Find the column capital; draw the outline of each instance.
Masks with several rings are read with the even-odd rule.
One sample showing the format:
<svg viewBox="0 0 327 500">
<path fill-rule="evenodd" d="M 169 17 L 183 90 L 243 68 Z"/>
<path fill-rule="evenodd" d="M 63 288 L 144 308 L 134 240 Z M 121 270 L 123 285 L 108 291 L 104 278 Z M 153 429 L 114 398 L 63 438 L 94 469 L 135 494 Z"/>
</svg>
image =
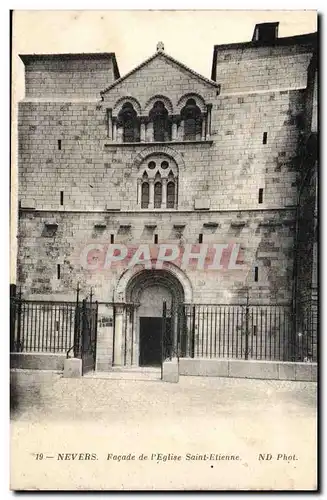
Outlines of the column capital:
<svg viewBox="0 0 327 500">
<path fill-rule="evenodd" d="M 140 121 L 141 124 L 145 124 L 145 125 L 149 123 L 150 119 L 149 120 L 149 116 L 141 116 L 139 117 Z"/>
<path fill-rule="evenodd" d="M 172 123 L 177 125 L 178 126 L 180 124 L 181 120 L 181 116 L 179 115 L 172 115 L 171 117 Z"/>
</svg>

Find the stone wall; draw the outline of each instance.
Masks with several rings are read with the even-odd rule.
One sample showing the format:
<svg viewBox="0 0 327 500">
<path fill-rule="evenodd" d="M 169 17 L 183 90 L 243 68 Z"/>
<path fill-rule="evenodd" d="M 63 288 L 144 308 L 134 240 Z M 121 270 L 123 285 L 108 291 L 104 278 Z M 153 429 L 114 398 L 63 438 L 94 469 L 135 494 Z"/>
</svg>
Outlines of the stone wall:
<svg viewBox="0 0 327 500">
<path fill-rule="evenodd" d="M 300 164 L 298 146 L 302 135 L 306 100 L 305 91 L 310 50 L 309 44 L 281 47 L 261 47 L 244 50 L 221 49 L 217 51 L 217 82 L 222 85 L 220 95 L 218 88 L 161 55 L 103 93 L 103 102 L 88 99 L 96 98 L 95 87 L 101 84 L 103 90 L 113 83 L 112 59 L 104 59 L 93 66 L 94 60 L 62 62 L 50 67 L 46 61 L 36 61 L 26 66 L 27 96 L 34 97 L 33 102 L 22 101 L 19 106 L 19 197 L 21 205 L 19 229 L 18 280 L 28 296 L 72 298 L 78 281 L 86 291 L 93 285 L 98 300 L 111 301 L 122 269 L 88 271 L 81 268 L 80 253 L 90 243 L 109 245 L 113 234 L 115 243 L 127 243 L 132 246 L 152 242 L 156 232 L 159 242 L 176 242 L 181 246 L 188 243 L 197 244 L 202 233 L 204 243 L 240 243 L 244 255 L 245 269 L 209 272 L 189 268 L 185 271 L 192 284 L 194 301 L 219 302 L 244 297 L 245 287 L 250 286 L 252 299 L 266 301 L 289 301 L 291 297 L 295 211 Z M 179 113 L 183 96 L 193 93 L 202 97 L 206 104 L 212 104 L 210 140 L 188 143 L 181 140 L 153 146 L 149 143 L 122 145 L 114 142 L 108 134 L 108 109 L 116 106 L 123 97 L 130 96 L 137 101 L 143 114 L 154 98 L 164 95 L 172 114 Z M 178 173 L 178 210 L 140 210 L 137 184 L 145 164 L 139 161 L 140 153 L 146 164 L 148 155 L 159 153 L 174 160 Z M 85 78 L 85 89 L 74 73 L 88 68 L 100 70 L 89 80 Z M 51 82 L 67 80 L 58 87 L 56 100 L 52 98 Z M 72 84 L 81 102 L 69 98 Z M 144 227 L 154 220 L 157 226 L 154 231 Z M 254 282 L 254 266 L 258 266 L 258 282 Z M 207 206 L 209 210 L 195 210 L 198 200 L 201 207 Z M 186 225 L 180 234 L 173 225 Z M 49 228 L 53 222 L 59 224 L 55 232 Z M 207 222 L 216 224 L 216 229 L 204 226 Z M 90 81 L 95 83 L 91 93 L 87 88 Z M 61 269 L 59 279 L 56 272 L 59 264 Z"/>
<path fill-rule="evenodd" d="M 243 47 L 230 45 L 231 46 L 216 46 L 216 71 L 212 76 L 214 80 L 221 85 L 221 94 L 232 93 L 260 91 L 295 89 L 305 88 L 307 83 L 307 70 L 312 54 L 312 39 L 305 43 L 299 44 L 295 43 L 282 46 L 278 45 L 272 46 L 273 45 Z"/>
<path fill-rule="evenodd" d="M 303 91 L 256 94 L 240 97 L 216 97 L 213 103 L 211 143 L 206 142 L 190 144 L 183 142 L 173 143 L 160 147 L 163 154 L 176 156 L 178 165 L 178 208 L 193 210 L 197 199 L 210 199 L 210 209 L 279 208 L 296 204 L 297 152 L 301 115 L 303 108 Z M 137 197 L 137 182 L 145 167 L 135 163 L 139 153 L 147 148 L 144 144 L 124 146 L 110 142 L 107 137 L 106 106 L 100 103 L 85 103 L 21 102 L 19 106 L 19 167 L 20 171 L 19 196 L 23 206 L 52 210 L 103 210 L 109 205 L 125 210 L 135 210 L 140 206 Z M 263 201 L 260 207 L 258 201 L 259 189 L 263 189 Z M 267 136 L 266 144 L 262 144 L 264 132 Z M 62 206 L 60 195 L 61 190 L 63 194 Z"/>
<path fill-rule="evenodd" d="M 83 293 L 87 293 L 92 285 L 96 299 L 108 302 L 115 300 L 114 291 L 119 278 L 127 266 L 126 261 L 106 268 L 105 263 L 106 254 L 113 234 L 115 244 L 126 244 L 133 253 L 141 243 L 157 248 L 153 243 L 154 234 L 158 234 L 158 243 L 177 244 L 182 251 L 186 244 L 192 244 L 194 252 L 200 252 L 199 234 L 203 234 L 203 244 L 228 244 L 222 270 L 197 269 L 196 265 L 188 265 L 184 272 L 192 283 L 194 302 L 231 302 L 245 295 L 245 286 L 250 286 L 252 298 L 256 300 L 288 302 L 291 298 L 291 279 L 293 267 L 294 210 L 269 211 L 181 212 L 161 212 L 145 214 L 141 211 L 133 213 L 109 212 L 47 212 L 24 210 L 20 211 L 19 232 L 18 278 L 25 296 L 74 300 L 76 286 L 79 281 Z M 93 270 L 86 268 L 86 251 L 91 255 L 95 245 L 100 245 L 99 252 L 93 252 L 98 261 Z M 238 255 L 234 259 L 237 269 L 227 269 L 232 260 L 231 254 L 234 243 L 239 245 Z M 258 282 L 254 281 L 254 266 L 258 266 Z M 45 225 L 49 222 L 58 224 L 57 229 Z M 58 263 L 60 267 L 60 280 L 57 276 Z M 155 228 L 144 227 L 149 223 L 154 224 Z M 243 263 L 243 268 L 237 266 Z"/>
<path fill-rule="evenodd" d="M 115 61 L 111 54 L 52 54 L 50 55 L 39 55 L 21 56 L 25 66 L 25 94 L 27 98 L 61 98 L 65 100 L 68 98 L 95 98 L 100 99 L 100 92 L 118 76 L 117 71 L 115 75 Z"/>
</svg>

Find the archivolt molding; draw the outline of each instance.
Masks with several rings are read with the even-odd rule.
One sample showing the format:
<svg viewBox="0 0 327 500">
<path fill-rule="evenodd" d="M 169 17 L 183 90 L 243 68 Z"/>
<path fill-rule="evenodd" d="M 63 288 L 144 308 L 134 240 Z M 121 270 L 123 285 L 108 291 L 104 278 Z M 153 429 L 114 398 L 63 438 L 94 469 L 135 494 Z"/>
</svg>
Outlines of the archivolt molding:
<svg viewBox="0 0 327 500">
<path fill-rule="evenodd" d="M 141 282 L 142 282 L 142 277 L 147 274 L 150 278 L 152 272 L 157 273 L 161 272 L 163 276 L 171 274 L 179 283 L 182 287 L 184 292 L 184 301 L 187 303 L 192 303 L 193 293 L 191 282 L 185 273 L 177 266 L 170 262 L 165 262 L 162 270 L 156 270 L 155 267 L 156 261 L 152 261 L 152 266 L 153 270 L 147 270 L 141 265 L 125 270 L 121 275 L 118 281 L 114 294 L 114 301 L 119 302 L 124 302 L 128 300 L 128 293 L 130 284 L 135 285 L 139 276 Z"/>
<path fill-rule="evenodd" d="M 134 159 L 133 164 L 139 168 L 142 163 L 151 155 L 157 154 L 161 154 L 166 155 L 171 158 L 175 161 L 178 167 L 185 166 L 184 160 L 181 154 L 177 151 L 171 147 L 158 145 L 154 145 L 146 148 L 141 151 Z"/>
<path fill-rule="evenodd" d="M 184 95 L 179 99 L 179 100 L 177 104 L 176 113 L 179 114 L 186 103 L 188 99 L 194 99 L 197 105 L 200 109 L 202 113 L 206 112 L 206 104 L 204 100 L 199 94 L 193 93 L 189 93 Z"/>
<path fill-rule="evenodd" d="M 150 98 L 146 103 L 143 111 L 143 115 L 148 115 L 152 108 L 154 103 L 157 101 L 162 101 L 164 104 L 167 110 L 170 115 L 173 114 L 173 106 L 171 100 L 167 97 L 163 95 L 155 95 Z"/>
<path fill-rule="evenodd" d="M 117 116 L 120 111 L 125 103 L 131 103 L 133 106 L 138 116 L 142 115 L 141 114 L 141 106 L 137 99 L 133 97 L 129 96 L 125 96 L 121 98 L 120 98 L 115 104 L 113 108 L 112 113 L 113 116 Z"/>
</svg>

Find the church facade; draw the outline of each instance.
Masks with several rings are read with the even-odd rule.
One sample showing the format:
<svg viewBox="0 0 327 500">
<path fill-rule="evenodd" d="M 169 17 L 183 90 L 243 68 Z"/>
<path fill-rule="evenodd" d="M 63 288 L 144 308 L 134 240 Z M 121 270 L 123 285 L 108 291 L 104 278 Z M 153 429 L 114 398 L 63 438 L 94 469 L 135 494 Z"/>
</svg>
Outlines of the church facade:
<svg viewBox="0 0 327 500">
<path fill-rule="evenodd" d="M 114 53 L 78 54 L 20 55 L 25 67 L 25 97 L 19 104 L 19 208 L 17 281 L 26 299 L 74 301 L 77 284 L 82 293 L 92 292 L 99 304 L 96 355 L 96 370 L 108 370 L 114 365 L 154 365 L 160 344 L 164 300 L 169 311 L 181 305 L 187 308 L 241 305 L 246 302 L 264 307 L 289 307 L 301 315 L 301 304 L 316 300 L 316 170 L 317 102 L 316 33 L 278 39 L 278 23 L 256 25 L 252 42 L 214 46 L 211 79 L 204 77 L 167 54 L 163 43 L 159 42 L 153 55 L 121 78 Z M 199 313 L 195 334 L 195 351 L 203 330 L 208 332 L 208 317 Z M 215 356 L 227 356 L 213 349 L 212 335 L 204 350 Z M 276 335 L 275 327 L 268 328 L 268 319 L 263 328 L 267 335 Z M 215 323 L 215 335 L 221 326 L 212 312 L 209 321 Z M 184 349 L 187 356 L 190 352 L 190 343 L 186 338 Z M 253 319 L 251 335 L 256 335 L 257 325 Z M 238 319 L 223 318 L 229 325 Z"/>
</svg>

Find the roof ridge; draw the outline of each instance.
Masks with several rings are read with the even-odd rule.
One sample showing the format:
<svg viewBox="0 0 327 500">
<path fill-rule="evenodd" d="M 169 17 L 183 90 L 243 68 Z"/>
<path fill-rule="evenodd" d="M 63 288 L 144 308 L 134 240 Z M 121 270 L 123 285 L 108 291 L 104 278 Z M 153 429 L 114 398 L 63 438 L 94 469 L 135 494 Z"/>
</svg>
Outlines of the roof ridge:
<svg viewBox="0 0 327 500">
<path fill-rule="evenodd" d="M 173 57 L 162 50 L 159 50 L 153 54 L 141 63 L 135 67 L 123 76 L 116 80 L 102 91 L 99 93 L 102 95 L 104 94 L 120 83 L 127 78 L 143 67 L 151 61 L 157 57 L 163 56 L 165 58 L 169 60 L 178 66 L 189 72 L 206 83 L 217 88 L 218 84 L 208 78 L 207 78 L 193 70 L 186 65 L 177 60 Z"/>
</svg>

